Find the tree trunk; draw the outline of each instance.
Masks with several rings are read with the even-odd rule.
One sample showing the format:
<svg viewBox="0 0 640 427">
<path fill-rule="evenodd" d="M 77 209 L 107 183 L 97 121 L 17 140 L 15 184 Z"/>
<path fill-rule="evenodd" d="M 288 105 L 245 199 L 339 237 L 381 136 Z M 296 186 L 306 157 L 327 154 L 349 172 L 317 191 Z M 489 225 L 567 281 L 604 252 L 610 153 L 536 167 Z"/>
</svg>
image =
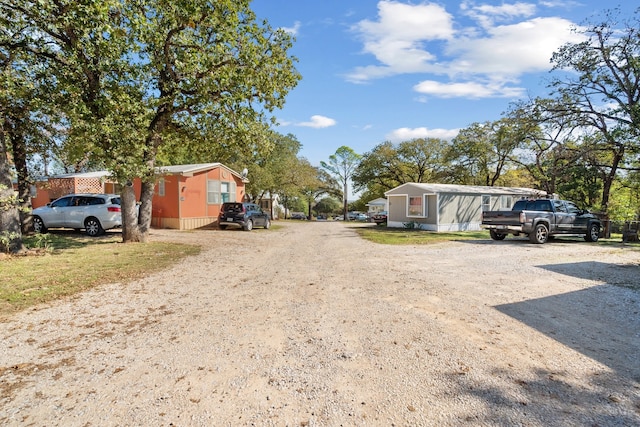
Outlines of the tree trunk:
<svg viewBox="0 0 640 427">
<path fill-rule="evenodd" d="M 140 205 L 136 201 L 133 185 L 129 183 L 123 187 L 122 196 L 122 205 L 123 225 L 122 234 L 124 243 L 128 243 L 139 242 L 143 243 L 147 241 L 152 217 L 152 202 L 155 186 L 155 182 L 142 182 Z"/>
<path fill-rule="evenodd" d="M 603 189 L 602 194 L 601 209 L 603 213 L 608 213 L 610 193 L 613 183 L 616 178 L 618 167 L 624 156 L 624 149 L 613 152 L 613 161 L 608 173 L 603 173 Z"/>
<path fill-rule="evenodd" d="M 5 134 L 1 127 L 0 130 L 0 233 L 8 238 L 0 240 L 0 251 L 17 253 L 24 250 L 18 205 L 14 195 L 11 178 L 11 172 L 9 162 Z"/>
<path fill-rule="evenodd" d="M 122 234 L 123 242 L 127 243 L 132 242 L 142 242 L 143 240 L 138 223 L 139 219 L 138 211 L 138 207 L 133 186 L 131 183 L 127 183 L 123 188 L 121 195 L 122 219 L 123 223 L 122 228 Z"/>
<path fill-rule="evenodd" d="M 343 188 L 344 193 L 343 196 L 343 212 L 344 220 L 347 221 L 349 220 L 348 215 L 348 186 L 346 178 L 345 179 L 345 180 Z"/>
<path fill-rule="evenodd" d="M 14 165 L 17 172 L 18 196 L 18 201 L 20 208 L 20 217 L 22 234 L 31 231 L 32 214 L 31 216 L 31 196 L 30 187 L 32 183 L 29 178 L 27 159 L 27 152 L 26 143 L 20 130 L 9 138 L 11 142 Z"/>
</svg>

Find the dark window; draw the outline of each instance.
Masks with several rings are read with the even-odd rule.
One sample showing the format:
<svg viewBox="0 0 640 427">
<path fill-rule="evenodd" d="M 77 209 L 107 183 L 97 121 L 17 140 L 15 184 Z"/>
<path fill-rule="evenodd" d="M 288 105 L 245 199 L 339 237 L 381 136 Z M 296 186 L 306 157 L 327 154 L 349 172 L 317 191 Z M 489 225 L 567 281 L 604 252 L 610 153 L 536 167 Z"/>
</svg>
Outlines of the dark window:
<svg viewBox="0 0 640 427">
<path fill-rule="evenodd" d="M 65 197 L 54 201 L 51 205 L 51 207 L 66 207 L 71 205 L 71 203 L 72 197 Z"/>
<path fill-rule="evenodd" d="M 96 205 L 105 204 L 105 200 L 103 198 L 97 197 L 87 197 L 87 205 Z"/>
<path fill-rule="evenodd" d="M 514 204 L 513 210 L 522 210 L 545 211 L 552 211 L 551 206 L 551 202 L 548 200 L 538 200 L 532 201 L 520 200 Z"/>
<path fill-rule="evenodd" d="M 551 205 L 550 201 L 546 200 L 539 200 L 535 202 L 535 205 L 534 210 L 539 211 L 552 211 Z"/>
<path fill-rule="evenodd" d="M 555 203 L 554 204 L 555 210 L 556 212 L 565 213 L 567 212 L 567 210 L 563 201 L 557 200 L 553 202 Z"/>
</svg>

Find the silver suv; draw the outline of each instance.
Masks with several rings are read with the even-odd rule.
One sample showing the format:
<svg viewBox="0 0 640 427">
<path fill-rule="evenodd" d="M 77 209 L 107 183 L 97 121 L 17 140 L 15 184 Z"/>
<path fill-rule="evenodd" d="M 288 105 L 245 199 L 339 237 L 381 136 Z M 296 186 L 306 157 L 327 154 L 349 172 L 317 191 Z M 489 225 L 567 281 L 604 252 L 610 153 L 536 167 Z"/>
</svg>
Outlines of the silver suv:
<svg viewBox="0 0 640 427">
<path fill-rule="evenodd" d="M 120 196 L 115 194 L 70 194 L 57 199 L 45 206 L 37 208 L 32 211 L 33 219 L 33 228 L 36 233 L 46 233 L 48 228 L 72 228 L 77 230 L 84 229 L 89 236 L 97 236 L 103 234 L 106 229 L 118 228 L 122 226 Z"/>
</svg>

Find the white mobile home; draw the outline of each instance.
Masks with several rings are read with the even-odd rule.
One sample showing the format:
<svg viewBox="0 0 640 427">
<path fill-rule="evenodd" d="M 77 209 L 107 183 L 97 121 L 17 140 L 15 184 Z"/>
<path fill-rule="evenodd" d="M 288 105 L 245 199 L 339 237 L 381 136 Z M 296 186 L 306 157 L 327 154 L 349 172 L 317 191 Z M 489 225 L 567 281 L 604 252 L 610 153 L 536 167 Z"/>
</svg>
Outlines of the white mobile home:
<svg viewBox="0 0 640 427">
<path fill-rule="evenodd" d="M 388 201 L 388 216 L 387 227 L 402 228 L 408 226 L 439 232 L 480 230 L 481 212 L 487 210 L 510 210 L 514 202 L 522 198 L 537 197 L 547 195 L 544 191 L 526 188 L 520 188 L 421 183 L 406 183 L 384 193 Z"/>
</svg>

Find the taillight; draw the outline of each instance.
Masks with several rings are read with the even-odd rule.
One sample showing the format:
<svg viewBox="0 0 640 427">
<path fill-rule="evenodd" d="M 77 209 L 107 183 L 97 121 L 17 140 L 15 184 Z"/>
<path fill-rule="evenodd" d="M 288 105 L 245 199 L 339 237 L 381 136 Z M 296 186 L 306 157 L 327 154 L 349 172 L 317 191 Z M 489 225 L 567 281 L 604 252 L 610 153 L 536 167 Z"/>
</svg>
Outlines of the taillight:
<svg viewBox="0 0 640 427">
<path fill-rule="evenodd" d="M 107 208 L 108 212 L 121 212 L 121 207 L 119 206 L 110 206 Z"/>
<path fill-rule="evenodd" d="M 526 220 L 526 216 L 524 212 L 520 212 L 519 217 L 519 222 L 521 223 L 525 223 Z"/>
</svg>

